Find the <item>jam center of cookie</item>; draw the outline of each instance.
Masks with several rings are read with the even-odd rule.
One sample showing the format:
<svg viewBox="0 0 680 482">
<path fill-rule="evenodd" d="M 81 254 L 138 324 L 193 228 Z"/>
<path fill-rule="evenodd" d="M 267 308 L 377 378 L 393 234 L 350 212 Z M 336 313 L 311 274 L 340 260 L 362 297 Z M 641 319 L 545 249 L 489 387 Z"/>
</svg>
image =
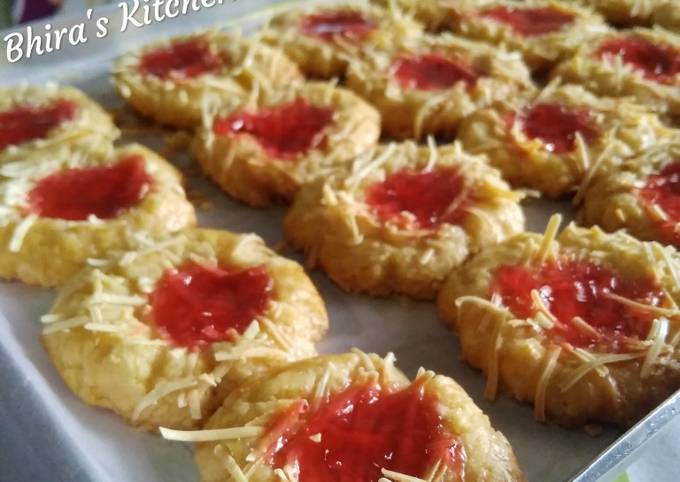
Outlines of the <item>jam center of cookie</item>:
<svg viewBox="0 0 680 482">
<path fill-rule="evenodd" d="M 481 11 L 481 15 L 507 25 L 511 27 L 516 34 L 527 37 L 547 34 L 559 31 L 574 20 L 574 15 L 551 7 L 539 8 L 516 8 L 505 6 L 499 6 Z"/>
<path fill-rule="evenodd" d="M 188 263 L 178 269 L 169 270 L 159 280 L 151 297 L 153 321 L 160 331 L 173 345 L 194 348 L 216 342 L 234 339 L 239 334 L 243 333 L 253 321 L 265 311 L 272 297 L 273 281 L 264 267 L 258 267 L 243 269 L 205 266 L 194 263 Z"/>
<path fill-rule="evenodd" d="M 404 229 L 414 224 L 419 228 L 433 228 L 445 223 L 450 224 L 458 224 L 462 222 L 467 212 L 466 207 L 470 204 L 465 185 L 465 179 L 456 168 L 447 167 L 425 172 L 406 169 L 390 175 L 382 182 L 368 186 L 366 190 L 366 201 L 372 211 L 383 222 L 392 221 Z"/>
<path fill-rule="evenodd" d="M 117 217 L 126 210 L 139 204 L 150 190 L 152 180 L 145 169 L 143 156 L 133 155 L 112 166 L 70 169 L 52 174 L 38 181 L 28 195 L 29 210 L 42 217 L 78 221 L 85 220 L 92 215 L 104 220 Z"/>
<path fill-rule="evenodd" d="M 672 46 L 663 44 L 655 44 L 641 37 L 614 37 L 603 42 L 598 51 L 599 58 L 621 56 L 624 63 L 631 66 L 642 73 L 645 78 L 661 83 L 673 84 L 675 78 L 680 71 L 680 52 L 676 51 Z"/>
<path fill-rule="evenodd" d="M 300 24 L 300 30 L 303 34 L 320 38 L 326 41 L 330 41 L 337 37 L 353 41 L 359 41 L 364 39 L 373 31 L 377 28 L 377 24 L 358 11 L 347 10 L 345 11 L 331 11 L 308 15 L 303 18 Z"/>
<path fill-rule="evenodd" d="M 459 438 L 445 427 L 437 408 L 437 400 L 425 393 L 422 387 L 415 383 L 409 387 L 392 393 L 374 385 L 354 385 L 335 395 L 310 412 L 298 409 L 286 414 L 282 419 L 286 422 L 273 424 L 265 439 L 272 442 L 268 447 L 272 466 L 277 468 L 290 467 L 300 482 L 376 481 L 382 477 L 381 468 L 424 479 L 437 463 L 455 476 L 462 476 L 466 455 Z"/>
<path fill-rule="evenodd" d="M 680 159 L 666 166 L 657 174 L 649 176 L 646 184 L 640 191 L 640 196 L 649 209 L 656 205 L 664 212 L 667 219 L 663 220 L 659 220 L 659 225 L 662 232 L 666 237 L 668 242 L 670 242 L 677 246 L 680 246 L 680 232 L 676 232 L 676 226 L 680 219 Z"/>
<path fill-rule="evenodd" d="M 571 110 L 558 104 L 546 103 L 541 103 L 533 106 L 520 114 L 519 118 L 523 125 L 523 131 L 529 139 L 540 139 L 545 145 L 545 150 L 557 154 L 570 152 L 575 148 L 576 134 L 579 132 L 586 144 L 599 136 L 599 130 L 592 120 L 591 114 L 588 109 Z"/>
<path fill-rule="evenodd" d="M 556 319 L 554 326 L 547 331 L 556 342 L 565 341 L 576 347 L 588 348 L 604 352 L 621 352 L 635 346 L 637 342 L 648 335 L 654 315 L 646 311 L 634 308 L 609 296 L 613 294 L 648 305 L 658 306 L 663 298 L 663 293 L 653 281 L 647 279 L 627 280 L 606 268 L 593 263 L 564 258 L 557 261 L 548 262 L 539 267 L 502 265 L 497 268 L 491 286 L 491 293 L 500 295 L 504 304 L 517 318 L 531 318 L 537 314 L 537 308 L 531 294 L 535 289 L 544 304 Z"/>
<path fill-rule="evenodd" d="M 396 59 L 393 66 L 394 75 L 401 87 L 409 89 L 432 90 L 440 90 L 450 88 L 460 81 L 464 82 L 469 86 L 474 86 L 480 75 L 474 68 L 461 60 L 455 60 L 436 53 L 430 53 L 417 56 L 402 56 Z"/>
<path fill-rule="evenodd" d="M 222 59 L 210 49 L 210 45 L 203 39 L 198 38 L 174 42 L 168 46 L 154 50 L 143 55 L 140 61 L 140 69 L 144 74 L 153 75 L 162 79 L 188 79 L 197 77 L 204 74 L 218 70 L 223 64 Z"/>
<path fill-rule="evenodd" d="M 214 125 L 214 132 L 219 135 L 232 133 L 237 134 L 248 134 L 254 137 L 266 152 L 274 158 L 290 160 L 313 149 L 322 147 L 326 138 L 326 128 L 332 123 L 334 111 L 329 108 L 315 106 L 299 98 L 292 102 L 281 106 L 261 110 L 255 113 L 238 113 L 227 118 L 217 120 Z"/>
<path fill-rule="evenodd" d="M 65 122 L 72 120 L 76 116 L 77 108 L 76 103 L 66 100 L 57 100 L 48 105 L 42 107 L 32 106 L 18 106 L 0 113 L 0 151 L 11 145 L 17 145 L 34 140 L 47 138 L 51 130 Z"/>
</svg>

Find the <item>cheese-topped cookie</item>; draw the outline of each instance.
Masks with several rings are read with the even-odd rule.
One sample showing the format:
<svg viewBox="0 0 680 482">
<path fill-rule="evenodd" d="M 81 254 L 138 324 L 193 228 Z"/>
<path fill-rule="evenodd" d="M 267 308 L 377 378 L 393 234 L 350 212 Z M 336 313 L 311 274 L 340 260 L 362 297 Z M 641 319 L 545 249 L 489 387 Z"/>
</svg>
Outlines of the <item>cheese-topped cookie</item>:
<svg viewBox="0 0 680 482">
<path fill-rule="evenodd" d="M 204 104 L 223 97 L 228 99 L 235 97 L 246 99 L 255 81 L 268 90 L 286 86 L 302 79 L 297 66 L 282 52 L 255 39 L 248 39 L 236 34 L 213 31 L 209 31 L 190 35 L 170 38 L 144 47 L 138 51 L 126 54 L 118 60 L 114 67 L 114 84 L 120 95 L 137 111 L 160 123 L 189 128 L 197 127 L 200 123 Z"/>
<path fill-rule="evenodd" d="M 586 188 L 580 213 L 580 220 L 587 224 L 598 225 L 609 232 L 624 228 L 633 235 L 643 240 L 654 240 L 680 248 L 680 196 L 678 186 L 680 179 L 680 134 L 675 142 L 661 143 L 642 151 L 618 165 L 605 165 L 594 177 L 591 183 Z"/>
<path fill-rule="evenodd" d="M 25 85 L 6 87 L 0 87 L 0 164 L 22 159 L 42 153 L 68 149 L 73 150 L 97 150 L 101 144 L 106 145 L 120 135 L 109 114 L 79 90 L 69 87 L 59 87 L 53 83 L 42 86 Z"/>
<path fill-rule="evenodd" d="M 236 386 L 272 368 L 315 354 L 313 344 L 325 331 L 328 323 L 324 304 L 300 265 L 277 255 L 266 247 L 259 237 L 212 230 L 189 230 L 156 242 L 144 242 L 135 250 L 112 259 L 94 263 L 96 267 L 81 273 L 63 288 L 49 313 L 43 317 L 43 341 L 55 366 L 69 387 L 86 403 L 113 410 L 134 425 L 152 429 L 160 425 L 177 428 L 197 428 Z"/>
<path fill-rule="evenodd" d="M 185 196 L 180 173 L 166 161 L 152 151 L 139 145 L 131 145 L 117 149 L 83 152 L 67 149 L 43 153 L 37 158 L 0 165 L 0 278 L 17 279 L 29 284 L 53 286 L 63 283 L 86 264 L 87 259 L 105 257 L 113 250 L 129 249 L 137 236 L 159 237 L 182 229 L 195 223 L 194 208 Z"/>
<path fill-rule="evenodd" d="M 600 16 L 587 9 L 552 0 L 529 0 L 521 2 L 502 0 L 473 6 L 465 4 L 453 8 L 455 12 L 450 18 L 449 27 L 458 34 L 499 45 L 503 45 L 509 49 L 519 51 L 532 70 L 543 71 L 550 68 L 558 61 L 572 54 L 581 45 L 596 35 L 609 30 Z"/>
<path fill-rule="evenodd" d="M 344 164 L 375 144 L 380 134 L 380 117 L 376 110 L 351 91 L 337 87 L 332 83 L 310 82 L 300 86 L 261 94 L 247 103 L 241 103 L 206 114 L 204 126 L 197 134 L 193 144 L 194 155 L 204 171 L 230 195 L 253 206 L 263 206 L 279 200 L 290 201 L 301 185 L 327 173 L 336 166 Z"/>
<path fill-rule="evenodd" d="M 517 55 L 503 51 L 482 43 L 470 41 L 445 34 L 435 36 L 426 35 L 414 40 L 396 44 L 389 50 L 367 52 L 365 58 L 353 60 L 348 75 L 347 85 L 375 105 L 383 117 L 383 133 L 394 138 L 421 138 L 428 134 L 453 137 L 460 121 L 467 115 L 500 99 L 511 99 L 520 92 L 533 89 L 528 69 Z"/>
<path fill-rule="evenodd" d="M 306 482 L 402 480 L 477 481 L 519 481 L 524 480 L 510 445 L 502 434 L 492 428 L 488 418 L 457 383 L 450 378 L 422 369 L 412 382 L 393 365 L 394 359 L 390 354 L 384 360 L 375 355 L 355 351 L 351 353 L 309 359 L 247 384 L 232 394 L 208 422 L 203 430 L 189 432 L 162 430 L 163 435 L 170 439 L 198 442 L 195 456 L 203 481 L 210 482 L 245 480 L 256 482 L 272 482 L 282 480 Z"/>
<path fill-rule="evenodd" d="M 623 99 L 599 97 L 576 85 L 559 85 L 554 81 L 538 94 L 508 101 L 498 101 L 489 108 L 478 110 L 463 121 L 458 131 L 458 137 L 468 151 L 486 155 L 494 166 L 500 169 L 505 179 L 514 185 L 533 188 L 553 198 L 577 190 L 582 181 L 600 168 L 600 164 L 631 155 L 673 135 L 675 131 L 665 126 L 656 114 Z"/>
<path fill-rule="evenodd" d="M 487 375 L 487 397 L 494 398 L 499 386 L 517 399 L 533 404 L 537 420 L 551 418 L 568 425 L 584 424 L 592 421 L 625 425 L 632 424 L 680 388 L 680 357 L 677 349 L 680 291 L 677 274 L 680 269 L 680 258 L 675 251 L 665 251 L 659 245 L 640 242 L 624 233 L 606 234 L 597 228 L 585 229 L 570 225 L 556 237 L 559 221 L 556 216 L 551 221 L 545 234 L 523 233 L 486 250 L 452 273 L 439 294 L 439 307 L 443 318 L 454 325 L 458 333 L 464 359 Z"/>
<path fill-rule="evenodd" d="M 263 41 L 277 46 L 284 50 L 289 57 L 296 62 L 304 73 L 311 77 L 325 79 L 343 76 L 351 59 L 362 56 L 371 51 L 389 48 L 396 40 L 420 35 L 422 28 L 420 24 L 394 6 L 386 9 L 364 3 L 352 2 L 342 2 L 329 5 L 317 4 L 291 9 L 273 17 L 260 33 Z"/>
<path fill-rule="evenodd" d="M 419 147 L 413 143 L 382 145 L 360 156 L 348 168 L 302 187 L 284 221 L 285 234 L 292 244 L 305 251 L 311 264 L 319 264 L 333 280 L 348 291 L 382 295 L 398 293 L 426 299 L 433 298 L 447 274 L 473 253 L 524 229 L 524 218 L 519 204 L 520 194 L 512 191 L 500 177 L 499 172 L 487 164 L 483 158 L 470 155 L 462 151 L 459 144 L 436 147 L 432 141 L 429 147 Z"/>
<path fill-rule="evenodd" d="M 552 73 L 553 77 L 560 77 L 564 80 L 579 83 L 597 94 L 611 96 L 632 96 L 639 102 L 650 106 L 673 117 L 680 116 L 680 37 L 664 30 L 636 28 L 602 35 L 595 40 L 583 44 L 574 57 L 558 65 Z"/>
</svg>

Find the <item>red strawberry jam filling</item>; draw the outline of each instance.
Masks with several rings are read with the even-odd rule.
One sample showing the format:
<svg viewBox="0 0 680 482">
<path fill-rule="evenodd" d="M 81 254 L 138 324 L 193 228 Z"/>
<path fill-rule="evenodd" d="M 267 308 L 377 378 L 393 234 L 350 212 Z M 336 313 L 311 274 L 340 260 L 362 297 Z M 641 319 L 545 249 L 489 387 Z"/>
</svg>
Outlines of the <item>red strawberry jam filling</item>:
<svg viewBox="0 0 680 482">
<path fill-rule="evenodd" d="M 597 138 L 600 133 L 599 129 L 595 124 L 589 110 L 584 108 L 573 110 L 558 104 L 550 103 L 539 103 L 519 113 L 516 117 L 521 124 L 524 134 L 530 139 L 538 139 L 543 142 L 547 151 L 557 154 L 571 152 L 575 146 L 576 134 L 580 133 L 586 143 Z"/>
<path fill-rule="evenodd" d="M 558 343 L 565 342 L 575 347 L 587 348 L 602 352 L 621 352 L 634 348 L 640 339 L 646 339 L 655 316 L 646 311 L 634 308 L 608 296 L 613 294 L 644 304 L 658 306 L 664 298 L 663 293 L 651 279 L 629 280 L 595 263 L 563 257 L 557 261 L 548 262 L 539 267 L 502 265 L 497 268 L 491 284 L 491 293 L 501 296 L 503 304 L 518 318 L 530 318 L 536 316 L 537 310 L 531 295 L 533 290 L 537 291 L 543 303 L 557 320 L 547 334 Z"/>
<path fill-rule="evenodd" d="M 470 200 L 465 184 L 465 179 L 455 167 L 445 167 L 426 172 L 407 169 L 389 175 L 384 181 L 368 186 L 365 191 L 366 201 L 372 212 L 383 222 L 393 222 L 402 228 L 415 227 L 424 229 L 435 228 L 442 224 L 460 224 L 466 216 Z"/>
<path fill-rule="evenodd" d="M 392 69 L 394 76 L 402 88 L 426 90 L 440 90 L 449 88 L 462 81 L 469 87 L 474 86 L 481 75 L 467 62 L 461 59 L 453 59 L 437 53 L 430 53 L 422 55 L 398 57 L 394 63 Z"/>
<path fill-rule="evenodd" d="M 670 244 L 680 247 L 680 232 L 676 227 L 680 221 L 680 160 L 676 160 L 665 167 L 657 174 L 649 176 L 646 184 L 640 191 L 640 195 L 647 208 L 650 209 L 655 205 L 661 208 L 668 219 L 658 222 L 658 227 L 664 241 Z"/>
<path fill-rule="evenodd" d="M 653 43 L 641 37 L 613 37 L 604 41 L 596 52 L 599 58 L 621 56 L 624 63 L 631 66 L 642 73 L 645 78 L 664 84 L 673 84 L 676 77 L 680 72 L 680 52 L 670 45 L 659 43 Z"/>
<path fill-rule="evenodd" d="M 559 31 L 567 25 L 572 23 L 574 19 L 574 15 L 551 7 L 539 8 L 519 8 L 504 6 L 499 6 L 484 10 L 480 13 L 484 17 L 490 18 L 511 27 L 516 34 L 527 37 L 542 35 Z"/>
<path fill-rule="evenodd" d="M 38 181 L 28 195 L 29 211 L 42 217 L 77 221 L 86 220 L 91 214 L 101 219 L 110 219 L 118 216 L 128 209 L 138 205 L 145 197 L 151 188 L 152 180 L 144 168 L 144 158 L 136 154 L 120 161 L 113 166 L 80 168 L 70 169 L 52 174 Z"/>
<path fill-rule="evenodd" d="M 437 409 L 437 400 L 425 392 L 421 384 L 416 383 L 407 388 L 392 392 L 378 386 L 365 384 L 350 386 L 342 392 L 335 394 L 317 408 L 310 410 L 305 401 L 295 403 L 274 420 L 262 440 L 270 464 L 276 468 L 289 467 L 300 482 L 332 482 L 355 481 L 377 482 L 382 476 L 381 468 L 425 479 L 437 463 L 440 468 L 447 468 L 455 480 L 462 480 L 466 456 L 464 448 L 457 436 L 446 428 Z"/>
<path fill-rule="evenodd" d="M 334 113 L 332 109 L 312 105 L 303 99 L 299 98 L 290 103 L 252 113 L 243 112 L 235 114 L 229 117 L 216 120 L 213 127 L 214 132 L 218 135 L 235 134 L 247 134 L 253 136 L 267 153 L 274 158 L 290 160 L 311 150 L 322 147 L 326 139 L 326 128 L 332 123 Z"/>
<path fill-rule="evenodd" d="M 308 15 L 303 18 L 299 26 L 300 31 L 305 35 L 319 38 L 326 41 L 331 41 L 335 38 L 340 37 L 346 40 L 355 41 L 359 41 L 364 39 L 373 31 L 377 28 L 377 24 L 358 11 L 346 10 L 339 11 L 331 11 Z"/>
<path fill-rule="evenodd" d="M 151 296 L 152 318 L 160 333 L 174 345 L 189 348 L 197 348 L 211 343 L 235 339 L 238 334 L 242 334 L 254 320 L 266 310 L 272 297 L 273 281 L 264 267 L 241 269 L 229 267 L 215 267 L 205 266 L 194 263 L 188 263 L 179 268 L 167 271 L 158 282 Z"/>
<path fill-rule="evenodd" d="M 198 38 L 173 42 L 167 46 L 149 52 L 143 55 L 140 61 L 140 69 L 144 74 L 151 75 L 164 79 L 188 79 L 197 77 L 206 73 L 213 72 L 222 67 L 223 61 L 221 57 L 212 51 L 207 41 Z"/>
<path fill-rule="evenodd" d="M 0 113 L 0 150 L 4 150 L 7 146 L 16 145 L 39 139 L 44 139 L 49 135 L 50 131 L 63 123 L 74 119 L 77 111 L 77 105 L 73 102 L 66 100 L 57 100 L 47 105 L 39 106 L 21 105 Z"/>
</svg>

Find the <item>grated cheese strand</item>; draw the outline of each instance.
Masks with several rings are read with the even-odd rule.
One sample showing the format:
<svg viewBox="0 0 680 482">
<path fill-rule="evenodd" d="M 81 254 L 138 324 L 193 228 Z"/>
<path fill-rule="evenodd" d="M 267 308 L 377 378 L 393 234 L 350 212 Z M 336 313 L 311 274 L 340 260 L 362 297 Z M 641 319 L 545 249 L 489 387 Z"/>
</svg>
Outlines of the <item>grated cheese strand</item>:
<svg viewBox="0 0 680 482">
<path fill-rule="evenodd" d="M 16 253 L 20 251 L 24 240 L 28 232 L 39 217 L 35 214 L 30 214 L 23 219 L 15 228 L 8 244 L 8 250 L 11 252 Z"/>
<path fill-rule="evenodd" d="M 132 420 L 136 420 L 146 408 L 153 405 L 166 396 L 174 392 L 195 386 L 198 382 L 196 379 L 189 377 L 184 378 L 168 382 L 163 382 L 159 383 L 143 397 L 139 401 L 135 407 L 132 414 Z"/>
<path fill-rule="evenodd" d="M 534 257 L 535 261 L 541 264 L 545 262 L 549 254 L 552 250 L 552 244 L 556 237 L 563 217 L 559 214 L 554 214 L 549 221 L 545 231 L 539 248 Z"/>
<path fill-rule="evenodd" d="M 425 480 L 417 477 L 411 476 L 398 472 L 382 468 L 381 473 L 385 476 L 391 479 L 396 482 L 428 482 Z"/>
<path fill-rule="evenodd" d="M 232 440 L 257 437 L 264 432 L 264 427 L 250 426 L 238 427 L 218 429 L 192 430 L 184 431 L 171 429 L 164 427 L 158 427 L 163 438 L 169 440 L 187 442 L 208 442 L 215 441 Z"/>
<path fill-rule="evenodd" d="M 542 372 L 537 384 L 534 400 L 534 417 L 537 421 L 542 422 L 546 421 L 545 412 L 545 404 L 547 387 L 558 362 L 562 350 L 561 346 L 551 345 L 546 352 L 545 361 Z"/>
<path fill-rule="evenodd" d="M 642 364 L 640 376 L 643 379 L 648 377 L 664 346 L 669 332 L 669 320 L 662 317 L 654 320 L 647 339 L 653 342 L 649 348 Z"/>
</svg>

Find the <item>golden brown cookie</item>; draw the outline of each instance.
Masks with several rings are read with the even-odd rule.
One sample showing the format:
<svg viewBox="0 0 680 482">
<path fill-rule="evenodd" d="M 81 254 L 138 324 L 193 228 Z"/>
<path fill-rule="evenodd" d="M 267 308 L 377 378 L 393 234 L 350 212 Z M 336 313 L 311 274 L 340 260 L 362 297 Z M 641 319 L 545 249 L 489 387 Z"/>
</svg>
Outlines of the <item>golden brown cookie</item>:
<svg viewBox="0 0 680 482">
<path fill-rule="evenodd" d="M 162 430 L 162 434 L 170 439 L 199 442 L 195 457 L 204 482 L 247 480 L 253 482 L 343 480 L 361 481 L 394 480 L 487 481 L 524 481 L 511 447 L 504 436 L 493 429 L 488 419 L 459 385 L 450 378 L 422 369 L 411 383 L 393 364 L 393 355 L 382 359 L 376 355 L 355 351 L 351 353 L 309 359 L 289 366 L 269 376 L 251 382 L 232 394 L 202 430 L 189 432 Z"/>
<path fill-rule="evenodd" d="M 327 79 L 343 76 L 351 59 L 362 56 L 368 51 L 388 48 L 399 39 L 417 36 L 422 32 L 422 26 L 397 8 L 383 9 L 374 5 L 350 1 L 324 5 L 315 4 L 291 9 L 273 17 L 268 24 L 259 34 L 264 42 L 280 47 L 296 63 L 305 74 L 314 78 Z"/>
<path fill-rule="evenodd" d="M 213 31 L 172 38 L 146 46 L 140 50 L 125 55 L 118 60 L 114 67 L 114 85 L 121 96 L 138 112 L 160 123 L 189 128 L 197 127 L 200 123 L 204 104 L 223 98 L 247 98 L 255 82 L 259 83 L 262 88 L 273 90 L 301 80 L 297 66 L 280 51 L 256 40 L 247 39 L 235 34 Z"/>
<path fill-rule="evenodd" d="M 562 0 L 567 2 L 580 4 L 585 7 L 589 7 L 597 11 L 605 17 L 607 21 L 617 26 L 627 26 L 642 25 L 649 26 L 655 23 L 655 15 L 667 5 L 671 4 L 676 0 L 567 0 Z"/>
<path fill-rule="evenodd" d="M 598 95 L 617 96 L 632 96 L 639 102 L 654 108 L 673 117 L 680 116 L 680 37 L 660 29 L 654 30 L 638 28 L 602 35 L 596 40 L 583 44 L 574 57 L 558 65 L 552 73 L 552 77 L 561 77 L 564 81 L 579 83 Z"/>
<path fill-rule="evenodd" d="M 396 45 L 390 50 L 367 52 L 365 59 L 355 59 L 352 63 L 348 75 L 347 86 L 374 104 L 382 114 L 384 135 L 401 139 L 414 138 L 418 139 L 430 134 L 453 137 L 460 121 L 467 115 L 480 108 L 487 106 L 495 100 L 512 98 L 522 91 L 533 89 L 528 70 L 516 54 L 508 53 L 482 43 L 469 41 L 446 34 L 435 36 L 428 35 Z"/>
<path fill-rule="evenodd" d="M 27 158 L 26 157 L 56 150 L 96 150 L 102 144 L 108 144 L 118 136 L 119 132 L 108 113 L 83 93 L 76 89 L 68 87 L 60 87 L 55 84 L 49 84 L 42 86 L 25 85 L 6 87 L 0 87 L 0 164 Z"/>
<path fill-rule="evenodd" d="M 137 236 L 159 237 L 182 229 L 195 223 L 194 208 L 185 196 L 180 173 L 164 159 L 141 145 L 130 145 L 122 148 L 87 152 L 73 151 L 67 148 L 42 154 L 26 161 L 11 162 L 0 166 L 0 279 L 18 279 L 29 284 L 53 286 L 62 284 L 83 267 L 88 259 L 105 257 L 113 250 L 129 249 Z"/>
<path fill-rule="evenodd" d="M 585 424 L 591 421 L 627 425 L 633 423 L 680 388 L 680 359 L 676 345 L 680 339 L 678 303 L 680 296 L 677 274 L 680 269 L 680 256 L 673 250 L 664 250 L 660 245 L 641 242 L 623 233 L 606 234 L 597 228 L 585 229 L 570 225 L 556 237 L 559 221 L 556 217 L 551 220 L 545 234 L 523 233 L 486 250 L 452 273 L 440 292 L 438 302 L 442 317 L 454 325 L 458 333 L 464 359 L 487 375 L 487 397 L 494 399 L 498 385 L 517 399 L 534 404 L 534 416 L 539 420 L 550 418 L 567 425 Z"/>
<path fill-rule="evenodd" d="M 652 18 L 653 23 L 661 26 L 677 35 L 680 35 L 680 5 L 678 2 L 671 0 L 661 0 L 662 3 L 655 9 Z"/>
<path fill-rule="evenodd" d="M 131 424 L 149 429 L 159 426 L 182 428 L 197 428 L 237 385 L 272 368 L 315 354 L 312 342 L 321 337 L 328 325 L 324 304 L 300 265 L 274 254 L 257 235 L 239 235 L 224 231 L 189 230 L 160 241 L 140 244 L 138 249 L 96 264 L 96 268 L 82 272 L 61 291 L 49 314 L 43 317 L 43 341 L 54 364 L 69 387 L 88 404 L 113 410 Z"/>
<path fill-rule="evenodd" d="M 264 206 L 280 200 L 290 201 L 301 185 L 327 173 L 335 166 L 344 164 L 375 144 L 380 134 L 380 117 L 376 110 L 352 92 L 329 83 L 313 82 L 268 94 L 263 93 L 249 102 L 223 108 L 207 115 L 204 125 L 197 134 L 193 144 L 194 155 L 206 174 L 222 187 L 231 196 L 254 206 Z"/>
<path fill-rule="evenodd" d="M 610 30 L 601 17 L 589 9 L 553 0 L 529 0 L 522 2 L 498 0 L 477 5 L 467 3 L 452 6 L 452 13 L 449 17 L 449 27 L 458 34 L 474 39 L 487 42 L 521 52 L 524 59 L 533 70 L 543 71 L 551 67 L 560 60 L 573 54 L 579 46 L 587 42 L 596 35 Z"/>
<path fill-rule="evenodd" d="M 432 299 L 450 270 L 461 263 L 470 255 L 523 229 L 524 219 L 519 203 L 521 195 L 510 190 L 497 171 L 487 165 L 483 158 L 469 155 L 462 151 L 459 144 L 423 147 L 410 143 L 382 145 L 360 156 L 346 169 L 302 187 L 283 222 L 287 240 L 306 253 L 310 264 L 319 264 L 334 281 L 347 291 L 368 293 L 374 295 L 404 294 L 417 298 Z"/>
<path fill-rule="evenodd" d="M 680 198 L 678 186 L 680 179 L 680 134 L 676 142 L 662 143 L 645 150 L 630 158 L 620 165 L 611 166 L 607 165 L 600 170 L 586 189 L 580 213 L 580 220 L 587 225 L 598 225 L 608 232 L 624 229 L 641 240 L 653 240 L 680 247 Z"/>
<path fill-rule="evenodd" d="M 457 0 L 454 2 L 448 0 L 371 0 L 376 4 L 380 5 L 386 8 L 394 5 L 424 24 L 429 31 L 439 31 L 450 23 L 452 14 L 466 6 L 467 9 L 480 6 L 493 0 Z"/>
<path fill-rule="evenodd" d="M 599 97 L 576 85 L 559 85 L 552 83 L 537 95 L 509 101 L 500 101 L 488 108 L 477 111 L 463 121 L 458 132 L 458 137 L 469 152 L 487 155 L 492 165 L 500 169 L 505 179 L 514 185 L 536 189 L 552 198 L 574 191 L 586 177 L 604 161 L 629 156 L 673 135 L 673 130 L 665 127 L 657 115 L 622 99 Z"/>
</svg>

